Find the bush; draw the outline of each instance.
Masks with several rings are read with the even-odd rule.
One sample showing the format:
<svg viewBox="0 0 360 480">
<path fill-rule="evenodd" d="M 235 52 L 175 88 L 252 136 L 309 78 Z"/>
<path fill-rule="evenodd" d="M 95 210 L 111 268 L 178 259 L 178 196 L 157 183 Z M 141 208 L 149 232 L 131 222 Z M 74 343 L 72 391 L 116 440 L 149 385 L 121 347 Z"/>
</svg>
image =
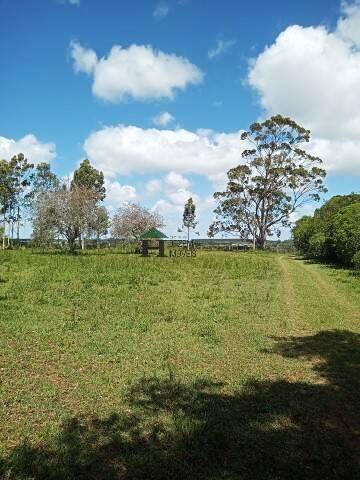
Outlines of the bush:
<svg viewBox="0 0 360 480">
<path fill-rule="evenodd" d="M 309 243 L 309 253 L 314 256 L 317 257 L 322 257 L 324 254 L 326 239 L 324 234 L 322 233 L 316 233 L 310 238 Z"/>
<path fill-rule="evenodd" d="M 353 257 L 353 264 L 356 270 L 360 272 L 360 249 Z"/>
<path fill-rule="evenodd" d="M 310 217 L 306 216 L 296 222 L 295 226 L 292 231 L 293 240 L 296 249 L 304 253 L 309 253 L 310 249 L 310 239 L 315 232 L 314 229 L 314 219 Z"/>
<path fill-rule="evenodd" d="M 324 259 L 337 262 L 344 265 L 353 265 L 358 256 L 354 257 L 360 249 L 360 194 L 353 194 L 333 197 L 324 204 L 321 208 L 316 210 L 313 217 L 304 217 L 297 221 L 292 232 L 295 246 L 301 253 L 318 257 Z"/>
<path fill-rule="evenodd" d="M 332 237 L 332 242 L 339 262 L 349 265 L 352 263 L 354 255 L 360 250 L 360 203 L 355 203 L 339 210 L 339 211 L 334 217 L 331 223 Z"/>
</svg>

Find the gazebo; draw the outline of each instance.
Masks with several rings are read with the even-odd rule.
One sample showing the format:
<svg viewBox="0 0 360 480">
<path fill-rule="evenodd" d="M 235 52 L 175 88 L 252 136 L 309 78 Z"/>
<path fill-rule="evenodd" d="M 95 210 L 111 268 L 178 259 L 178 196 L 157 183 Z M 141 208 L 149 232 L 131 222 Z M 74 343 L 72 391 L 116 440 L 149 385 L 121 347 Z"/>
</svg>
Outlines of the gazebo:
<svg viewBox="0 0 360 480">
<path fill-rule="evenodd" d="M 164 239 L 169 238 L 163 233 L 156 228 L 152 228 L 144 233 L 141 237 L 141 252 L 142 256 L 148 256 L 150 249 L 158 249 L 158 254 L 160 257 L 164 257 Z M 156 242 L 156 245 L 153 244 Z"/>
</svg>

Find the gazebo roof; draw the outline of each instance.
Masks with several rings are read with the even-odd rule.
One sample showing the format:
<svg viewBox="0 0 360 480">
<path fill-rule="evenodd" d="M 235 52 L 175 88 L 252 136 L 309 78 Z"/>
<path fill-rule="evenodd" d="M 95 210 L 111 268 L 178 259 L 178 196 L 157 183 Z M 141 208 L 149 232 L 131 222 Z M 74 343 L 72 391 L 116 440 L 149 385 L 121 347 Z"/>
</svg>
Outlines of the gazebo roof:
<svg viewBox="0 0 360 480">
<path fill-rule="evenodd" d="M 141 239 L 150 239 L 148 240 L 157 239 L 163 239 L 168 238 L 166 235 L 157 229 L 156 228 L 152 228 L 144 233 L 141 237 Z"/>
</svg>

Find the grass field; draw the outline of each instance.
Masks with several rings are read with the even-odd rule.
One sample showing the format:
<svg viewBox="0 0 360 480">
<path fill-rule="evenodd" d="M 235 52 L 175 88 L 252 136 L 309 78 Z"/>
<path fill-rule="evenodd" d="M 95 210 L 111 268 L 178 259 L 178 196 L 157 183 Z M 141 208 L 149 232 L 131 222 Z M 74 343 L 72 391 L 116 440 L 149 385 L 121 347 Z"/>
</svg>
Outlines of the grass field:
<svg viewBox="0 0 360 480">
<path fill-rule="evenodd" d="M 360 370 L 360 278 L 347 271 L 310 263 L 293 257 L 266 253 L 201 253 L 194 259 L 151 258 L 101 251 L 74 256 L 26 251 L 4 251 L 0 255 L 0 477 L 6 479 L 303 479 L 354 479 L 360 476 Z"/>
</svg>

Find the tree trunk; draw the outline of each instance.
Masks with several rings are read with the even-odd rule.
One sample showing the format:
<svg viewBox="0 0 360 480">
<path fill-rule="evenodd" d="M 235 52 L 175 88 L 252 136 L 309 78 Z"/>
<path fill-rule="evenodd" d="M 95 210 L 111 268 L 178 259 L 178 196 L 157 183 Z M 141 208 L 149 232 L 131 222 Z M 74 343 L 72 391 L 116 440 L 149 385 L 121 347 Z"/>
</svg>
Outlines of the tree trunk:
<svg viewBox="0 0 360 480">
<path fill-rule="evenodd" d="M 3 251 L 5 249 L 6 239 L 6 220 L 5 213 L 4 211 L 3 220 L 3 232 L 2 243 L 2 247 Z"/>
<path fill-rule="evenodd" d="M 260 235 L 256 237 L 256 248 L 261 250 L 265 249 L 266 243 L 266 236 L 262 235 Z"/>
<path fill-rule="evenodd" d="M 17 219 L 17 242 L 19 245 L 20 235 L 20 210 L 18 206 Z"/>
<path fill-rule="evenodd" d="M 69 238 L 68 239 L 68 244 L 69 250 L 72 254 L 75 250 L 76 245 L 75 240 L 75 239 L 71 237 Z"/>
<path fill-rule="evenodd" d="M 10 247 L 11 241 L 10 243 L 11 233 L 11 224 L 9 220 L 8 226 L 8 230 L 7 243 L 7 247 Z"/>
<path fill-rule="evenodd" d="M 74 253 L 76 246 L 76 241 L 78 237 L 78 235 L 71 232 L 72 233 L 68 233 L 66 237 L 70 253 Z"/>
</svg>

